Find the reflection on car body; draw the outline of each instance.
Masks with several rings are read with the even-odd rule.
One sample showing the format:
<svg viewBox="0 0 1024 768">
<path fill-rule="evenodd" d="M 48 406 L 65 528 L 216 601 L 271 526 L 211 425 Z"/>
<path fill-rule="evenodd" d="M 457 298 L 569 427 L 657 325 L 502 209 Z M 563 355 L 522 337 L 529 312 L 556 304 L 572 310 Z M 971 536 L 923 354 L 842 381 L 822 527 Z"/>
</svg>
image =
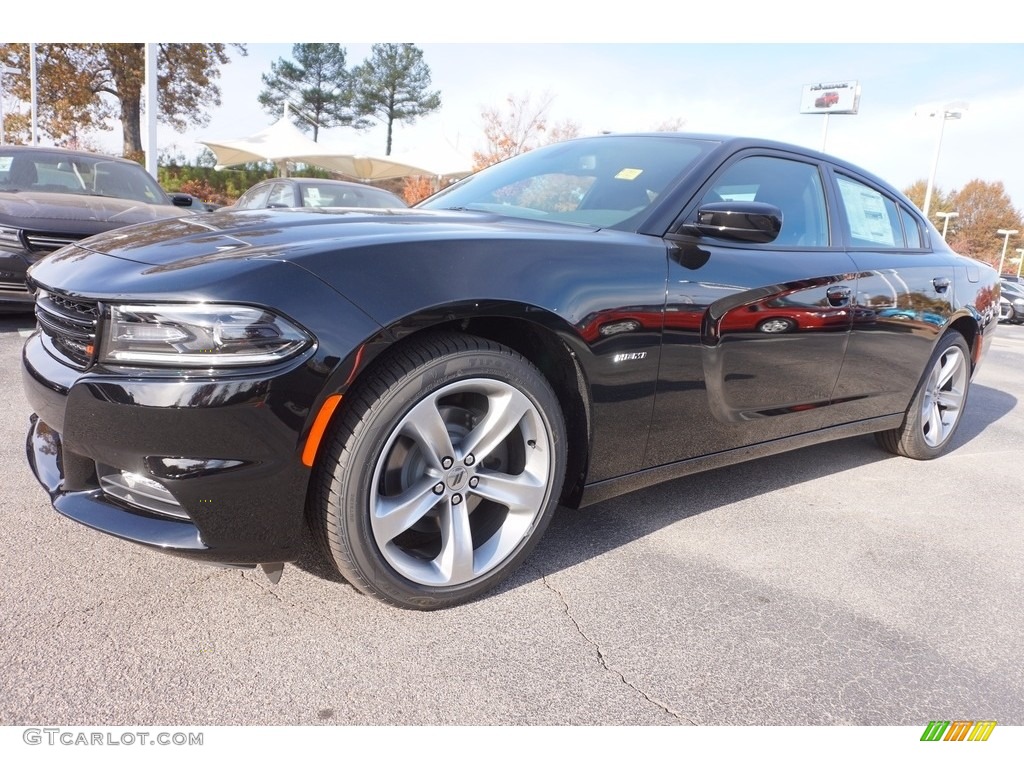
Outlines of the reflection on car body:
<svg viewBox="0 0 1024 768">
<path fill-rule="evenodd" d="M 270 208 L 327 208 L 336 207 L 388 209 L 409 207 L 401 198 L 383 189 L 360 183 L 318 178 L 295 177 L 270 179 L 258 183 L 245 192 L 232 207 L 236 209 L 251 210 Z"/>
<path fill-rule="evenodd" d="M 40 330 L 27 340 L 23 358 L 27 397 L 34 411 L 29 459 L 59 512 L 101 531 L 177 555 L 280 572 L 281 564 L 298 558 L 307 520 L 338 572 L 360 590 L 402 608 L 432 609 L 472 599 L 498 583 L 529 554 L 559 503 L 582 507 L 657 482 L 830 439 L 875 432 L 884 449 L 921 460 L 939 456 L 951 446 L 972 378 L 993 336 L 999 291 L 994 269 L 953 253 L 907 198 L 873 175 L 828 155 L 780 143 L 715 135 L 607 135 L 552 145 L 506 161 L 460 182 L 410 210 L 238 210 L 136 227 L 66 248 L 32 267 Z"/>
</svg>

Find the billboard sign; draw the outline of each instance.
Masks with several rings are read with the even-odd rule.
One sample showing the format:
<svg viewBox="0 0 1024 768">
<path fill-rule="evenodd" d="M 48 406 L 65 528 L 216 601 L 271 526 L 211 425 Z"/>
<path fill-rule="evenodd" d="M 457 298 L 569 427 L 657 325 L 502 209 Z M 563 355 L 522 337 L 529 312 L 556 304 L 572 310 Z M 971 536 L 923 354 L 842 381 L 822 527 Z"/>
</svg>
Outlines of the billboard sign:
<svg viewBox="0 0 1024 768">
<path fill-rule="evenodd" d="M 803 85 L 800 113 L 805 114 L 858 114 L 860 92 L 857 81 L 823 81 L 818 83 Z"/>
</svg>

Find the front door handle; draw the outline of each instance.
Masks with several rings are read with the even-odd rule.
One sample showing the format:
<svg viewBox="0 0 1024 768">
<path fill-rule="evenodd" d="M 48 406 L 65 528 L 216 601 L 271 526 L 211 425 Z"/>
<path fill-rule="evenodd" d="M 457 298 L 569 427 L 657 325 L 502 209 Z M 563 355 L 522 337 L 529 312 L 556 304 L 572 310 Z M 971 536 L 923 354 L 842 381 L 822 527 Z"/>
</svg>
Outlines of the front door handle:
<svg viewBox="0 0 1024 768">
<path fill-rule="evenodd" d="M 852 294 L 851 288 L 845 286 L 834 286 L 827 289 L 826 294 L 829 304 L 834 307 L 846 306 L 850 301 Z"/>
<path fill-rule="evenodd" d="M 943 293 L 949 288 L 950 284 L 949 278 L 945 277 L 937 277 L 933 279 L 932 283 L 935 289 L 939 293 Z"/>
</svg>

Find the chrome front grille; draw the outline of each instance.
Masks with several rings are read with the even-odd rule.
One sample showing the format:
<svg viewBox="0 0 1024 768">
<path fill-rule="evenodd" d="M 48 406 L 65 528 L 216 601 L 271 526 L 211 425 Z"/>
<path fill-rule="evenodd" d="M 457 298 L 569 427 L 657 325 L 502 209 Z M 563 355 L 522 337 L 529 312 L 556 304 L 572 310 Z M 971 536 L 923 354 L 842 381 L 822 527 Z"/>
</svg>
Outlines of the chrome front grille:
<svg viewBox="0 0 1024 768">
<path fill-rule="evenodd" d="M 41 289 L 37 294 L 35 312 L 40 330 L 56 350 L 64 356 L 73 366 L 84 370 L 95 360 L 98 342 L 99 307 L 97 302 L 71 297 Z"/>
<path fill-rule="evenodd" d="M 52 251 L 73 243 L 88 236 L 84 234 L 57 233 L 43 232 L 23 231 L 23 240 L 30 251 Z"/>
</svg>

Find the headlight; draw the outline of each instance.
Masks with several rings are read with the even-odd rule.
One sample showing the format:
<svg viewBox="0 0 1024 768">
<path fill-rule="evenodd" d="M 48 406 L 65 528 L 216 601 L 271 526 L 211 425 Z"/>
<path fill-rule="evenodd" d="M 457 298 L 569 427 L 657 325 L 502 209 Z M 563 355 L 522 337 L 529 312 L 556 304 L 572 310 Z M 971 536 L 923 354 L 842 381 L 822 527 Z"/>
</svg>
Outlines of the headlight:
<svg viewBox="0 0 1024 768">
<path fill-rule="evenodd" d="M 243 306 L 207 304 L 189 305 L 116 305 L 111 307 L 109 323 L 101 345 L 100 360 L 107 363 L 207 367 L 270 364 L 282 361 L 306 348 L 313 340 L 304 330 L 266 310 Z"/>
</svg>

